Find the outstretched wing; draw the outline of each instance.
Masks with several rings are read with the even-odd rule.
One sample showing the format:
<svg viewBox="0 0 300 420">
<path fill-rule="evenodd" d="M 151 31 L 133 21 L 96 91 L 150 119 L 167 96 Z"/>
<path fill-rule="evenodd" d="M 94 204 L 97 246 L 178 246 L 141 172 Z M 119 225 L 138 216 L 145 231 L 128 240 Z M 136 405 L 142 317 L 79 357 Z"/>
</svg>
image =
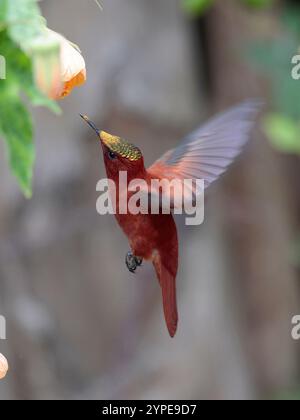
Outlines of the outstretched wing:
<svg viewBox="0 0 300 420">
<path fill-rule="evenodd" d="M 251 130 L 253 127 L 262 104 L 258 101 L 254 100 L 250 100 L 237 106 L 214 118 L 197 130 L 185 138 L 178 147 L 167 152 L 147 170 L 151 177 L 161 179 L 203 179 L 205 188 L 206 188 L 220 176 L 225 171 L 242 149 L 249 138 Z"/>
</svg>

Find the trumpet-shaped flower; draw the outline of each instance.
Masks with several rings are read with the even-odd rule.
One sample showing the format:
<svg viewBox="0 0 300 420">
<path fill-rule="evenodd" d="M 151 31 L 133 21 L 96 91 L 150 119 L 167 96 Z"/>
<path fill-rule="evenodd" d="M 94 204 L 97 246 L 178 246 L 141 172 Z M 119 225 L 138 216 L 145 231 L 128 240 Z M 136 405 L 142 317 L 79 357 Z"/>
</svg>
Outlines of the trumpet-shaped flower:
<svg viewBox="0 0 300 420">
<path fill-rule="evenodd" d="M 32 50 L 35 80 L 37 85 L 42 92 L 52 99 L 61 99 L 68 95 L 74 87 L 82 85 L 86 80 L 86 70 L 85 61 L 78 48 L 63 36 L 49 29 L 46 29 L 46 35 L 36 41 Z"/>
</svg>

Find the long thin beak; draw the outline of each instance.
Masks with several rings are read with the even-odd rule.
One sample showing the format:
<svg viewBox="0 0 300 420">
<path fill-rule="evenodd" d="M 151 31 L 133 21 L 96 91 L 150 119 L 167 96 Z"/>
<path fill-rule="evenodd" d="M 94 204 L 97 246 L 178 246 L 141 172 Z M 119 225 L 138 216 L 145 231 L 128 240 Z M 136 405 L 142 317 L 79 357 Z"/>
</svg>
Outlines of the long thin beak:
<svg viewBox="0 0 300 420">
<path fill-rule="evenodd" d="M 96 132 L 99 137 L 100 138 L 101 138 L 100 135 L 100 131 L 92 121 L 85 115 L 80 114 L 81 118 L 88 123 L 89 126 Z"/>
</svg>

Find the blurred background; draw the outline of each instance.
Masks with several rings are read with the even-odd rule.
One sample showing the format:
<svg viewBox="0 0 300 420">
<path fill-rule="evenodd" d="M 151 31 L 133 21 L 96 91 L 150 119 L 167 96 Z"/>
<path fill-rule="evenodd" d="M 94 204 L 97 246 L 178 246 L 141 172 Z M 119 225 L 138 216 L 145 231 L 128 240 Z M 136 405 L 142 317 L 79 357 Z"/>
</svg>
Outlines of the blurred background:
<svg viewBox="0 0 300 420">
<path fill-rule="evenodd" d="M 43 0 L 41 6 L 50 27 L 80 45 L 87 64 L 88 82 L 62 102 L 63 114 L 60 118 L 43 109 L 34 109 L 37 158 L 34 180 L 34 194 L 31 200 L 24 199 L 8 169 L 1 141 L 0 148 L 0 314 L 7 318 L 7 340 L 0 340 L 0 351 L 8 358 L 10 369 L 6 379 L 0 382 L 0 399 L 229 399 L 300 398 L 300 343 L 291 338 L 292 317 L 300 313 L 300 199 L 299 180 L 300 127 L 300 81 L 292 80 L 292 58 L 300 47 L 299 13 L 292 1 L 275 2 L 264 8 L 250 7 L 261 2 L 232 0 L 207 2 L 206 10 L 195 1 L 151 0 L 103 0 L 103 13 L 93 1 L 71 0 Z M 180 267 L 178 279 L 179 330 L 174 340 L 169 338 L 163 318 L 160 289 L 151 265 L 145 264 L 133 277 L 123 263 L 129 244 L 112 216 L 99 216 L 96 212 L 96 183 L 105 173 L 100 150 L 93 134 L 77 115 L 88 114 L 101 128 L 129 139 L 141 148 L 148 165 L 214 113 L 249 97 L 265 98 L 265 114 L 245 152 L 229 171 L 207 194 L 205 221 L 201 227 L 186 227 L 182 218 L 177 218 L 180 246 Z"/>
</svg>

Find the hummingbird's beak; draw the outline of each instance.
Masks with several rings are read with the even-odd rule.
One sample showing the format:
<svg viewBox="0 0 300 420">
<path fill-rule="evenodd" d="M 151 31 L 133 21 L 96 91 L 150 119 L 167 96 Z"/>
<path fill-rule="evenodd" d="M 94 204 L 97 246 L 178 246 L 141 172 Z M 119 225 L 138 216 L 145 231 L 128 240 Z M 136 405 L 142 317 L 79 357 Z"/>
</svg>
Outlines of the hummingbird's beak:
<svg viewBox="0 0 300 420">
<path fill-rule="evenodd" d="M 81 118 L 88 123 L 88 124 L 97 134 L 102 144 L 103 144 L 109 147 L 112 141 L 113 142 L 114 142 L 119 139 L 119 137 L 112 135 L 104 131 L 99 130 L 93 122 L 85 115 L 80 114 Z"/>
<path fill-rule="evenodd" d="M 89 126 L 96 132 L 100 139 L 101 139 L 100 132 L 100 131 L 92 121 L 85 115 L 80 114 L 81 118 L 88 123 Z"/>
</svg>

